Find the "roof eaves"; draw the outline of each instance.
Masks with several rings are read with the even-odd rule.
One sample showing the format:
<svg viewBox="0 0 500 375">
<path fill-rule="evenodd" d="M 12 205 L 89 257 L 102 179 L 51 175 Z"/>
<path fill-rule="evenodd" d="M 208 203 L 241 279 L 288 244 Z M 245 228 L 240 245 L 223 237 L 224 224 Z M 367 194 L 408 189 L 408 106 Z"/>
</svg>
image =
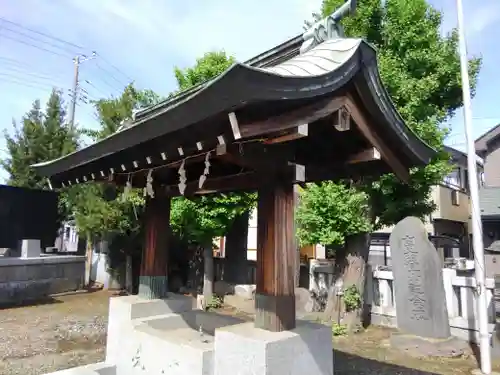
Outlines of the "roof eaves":
<svg viewBox="0 0 500 375">
<path fill-rule="evenodd" d="M 278 64 L 285 59 L 288 59 L 298 54 L 299 48 L 303 41 L 301 33 L 299 35 L 287 40 L 281 44 L 246 61 L 244 64 L 254 67 L 266 67 Z M 135 117 L 136 120 L 140 119 L 157 110 L 170 106 L 203 88 L 216 78 L 213 78 L 190 88 L 179 92 L 173 95 L 161 102 L 153 106 L 144 109 L 138 112 Z"/>
<path fill-rule="evenodd" d="M 476 143 L 480 141 L 486 137 L 492 135 L 491 133 L 492 133 L 498 130 L 500 134 L 500 124 L 497 124 L 497 125 L 490 129 L 486 132 L 484 133 L 475 140 L 475 144 Z M 493 135 L 493 137 L 494 137 L 497 135 Z"/>
</svg>

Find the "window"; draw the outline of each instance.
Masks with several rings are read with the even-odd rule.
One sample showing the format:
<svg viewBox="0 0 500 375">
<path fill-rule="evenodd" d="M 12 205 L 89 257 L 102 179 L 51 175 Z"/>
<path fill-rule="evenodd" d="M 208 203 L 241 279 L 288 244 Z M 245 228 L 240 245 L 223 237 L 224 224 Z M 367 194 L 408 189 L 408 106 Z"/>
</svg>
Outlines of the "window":
<svg viewBox="0 0 500 375">
<path fill-rule="evenodd" d="M 459 196 L 460 194 L 458 190 L 451 190 L 451 201 L 454 206 L 458 206 L 460 205 Z"/>
<path fill-rule="evenodd" d="M 460 168 L 456 168 L 450 172 L 451 173 L 447 175 L 444 180 L 445 184 L 455 187 L 459 187 L 458 188 L 462 187 L 461 184 L 461 173 Z"/>
</svg>

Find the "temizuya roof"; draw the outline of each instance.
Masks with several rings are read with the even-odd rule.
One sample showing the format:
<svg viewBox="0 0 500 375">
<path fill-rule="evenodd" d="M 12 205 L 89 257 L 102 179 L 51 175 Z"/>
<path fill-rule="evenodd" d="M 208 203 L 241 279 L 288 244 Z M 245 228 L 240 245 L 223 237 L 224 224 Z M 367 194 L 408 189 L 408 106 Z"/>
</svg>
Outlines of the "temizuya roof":
<svg viewBox="0 0 500 375">
<path fill-rule="evenodd" d="M 120 164 L 118 156 L 132 148 L 148 149 L 154 140 L 163 139 L 166 143 L 179 142 L 176 147 L 182 147 L 181 141 L 202 141 L 231 129 L 226 113 L 262 107 L 263 103 L 273 107 L 291 108 L 345 93 L 351 93 L 363 107 L 370 118 L 370 126 L 392 147 L 396 156 L 405 168 L 427 164 L 435 153 L 405 125 L 381 83 L 378 71 L 375 51 L 372 46 L 361 40 L 344 38 L 328 40 L 301 55 L 297 55 L 301 39 L 294 38 L 282 45 L 250 61 L 253 66 L 237 62 L 217 78 L 187 90 L 157 105 L 139 112 L 130 126 L 90 146 L 61 158 L 34 166 L 40 175 L 50 177 L 53 185 L 59 186 L 66 180 L 80 176 L 77 182 L 83 182 L 82 177 L 102 169 L 103 162 L 108 168 L 112 165 L 118 170 Z M 283 53 L 292 58 L 283 61 L 278 57 Z M 274 61 L 280 62 L 272 67 Z M 177 155 L 177 160 L 183 159 Z"/>
</svg>

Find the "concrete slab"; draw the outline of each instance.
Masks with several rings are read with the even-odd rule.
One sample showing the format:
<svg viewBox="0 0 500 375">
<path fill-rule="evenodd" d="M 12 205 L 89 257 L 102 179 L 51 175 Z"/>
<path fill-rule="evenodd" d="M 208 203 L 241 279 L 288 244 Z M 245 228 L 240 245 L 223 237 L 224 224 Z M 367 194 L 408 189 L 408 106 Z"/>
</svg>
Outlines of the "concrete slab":
<svg viewBox="0 0 500 375">
<path fill-rule="evenodd" d="M 253 323 L 245 323 L 231 326 L 216 330 L 215 337 L 214 366 L 214 375 L 279 375 L 283 374 L 292 375 L 333 375 L 333 360 L 331 327 L 310 322 L 298 321 L 297 328 L 291 331 L 279 332 L 271 332 L 256 328 Z"/>
<path fill-rule="evenodd" d="M 93 364 L 76 367 L 47 374 L 45 375 L 117 375 L 115 366 L 106 365 L 105 363 L 96 363 Z"/>
</svg>

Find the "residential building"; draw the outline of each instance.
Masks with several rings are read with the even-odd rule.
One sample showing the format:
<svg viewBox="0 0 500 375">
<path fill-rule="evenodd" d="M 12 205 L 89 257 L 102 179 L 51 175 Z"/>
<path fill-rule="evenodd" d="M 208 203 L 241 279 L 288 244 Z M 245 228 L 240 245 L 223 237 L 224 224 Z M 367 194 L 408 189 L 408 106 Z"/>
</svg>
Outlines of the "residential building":
<svg viewBox="0 0 500 375">
<path fill-rule="evenodd" d="M 483 229 L 483 241 L 485 249 L 485 269 L 487 277 L 492 277 L 497 274 L 500 274 L 500 123 L 476 139 L 475 144 L 476 153 L 484 160 L 484 172 L 482 180 L 483 183 L 479 192 L 480 198 L 481 217 Z"/>
<path fill-rule="evenodd" d="M 475 144 L 476 153 L 484 160 L 484 174 L 482 178 L 483 185 L 489 187 L 500 187 L 500 123 L 476 139 Z"/>
<path fill-rule="evenodd" d="M 432 192 L 432 197 L 437 209 L 423 221 L 431 238 L 440 253 L 443 260 L 450 257 L 461 257 L 472 258 L 469 249 L 470 207 L 468 180 L 467 155 L 463 152 L 447 146 L 446 150 L 451 156 L 451 161 L 454 166 L 453 170 L 445 178 L 441 184 L 433 187 Z M 372 234 L 372 239 L 370 247 L 370 262 L 374 265 L 391 265 L 391 258 L 389 244 L 389 237 L 393 227 L 385 227 Z M 257 217 L 255 209 L 249 220 L 248 247 L 247 259 L 256 261 L 257 237 Z M 308 258 L 320 259 L 325 257 L 325 249 L 320 246 L 308 246 L 301 249 L 301 256 L 304 261 Z M 478 174 L 482 175 L 482 164 L 478 164 Z M 220 239 L 220 248 L 224 248 L 224 239 Z M 224 251 L 217 255 L 223 256 Z"/>
<path fill-rule="evenodd" d="M 454 166 L 453 170 L 446 176 L 442 183 L 433 187 L 431 195 L 436 207 L 435 211 L 423 221 L 431 240 L 438 250 L 442 259 L 453 257 L 461 257 L 472 258 L 469 248 L 469 232 L 471 227 L 470 222 L 470 199 L 468 181 L 467 155 L 463 152 L 450 147 L 444 147 L 451 156 L 451 162 Z M 393 227 L 386 227 L 373 233 L 370 249 L 370 263 L 377 265 L 391 265 L 390 255 L 389 237 Z M 478 163 L 478 174 L 481 178 L 483 174 L 482 163 Z"/>
</svg>

